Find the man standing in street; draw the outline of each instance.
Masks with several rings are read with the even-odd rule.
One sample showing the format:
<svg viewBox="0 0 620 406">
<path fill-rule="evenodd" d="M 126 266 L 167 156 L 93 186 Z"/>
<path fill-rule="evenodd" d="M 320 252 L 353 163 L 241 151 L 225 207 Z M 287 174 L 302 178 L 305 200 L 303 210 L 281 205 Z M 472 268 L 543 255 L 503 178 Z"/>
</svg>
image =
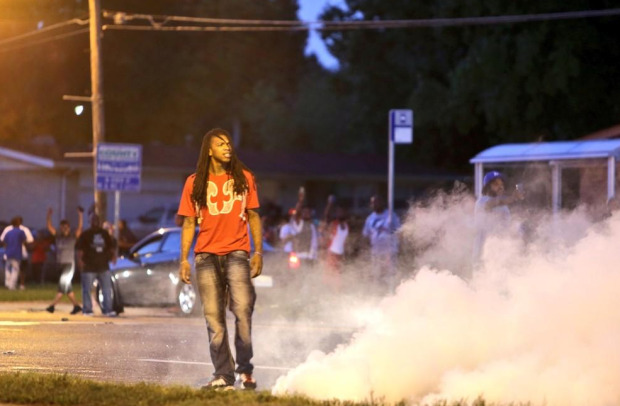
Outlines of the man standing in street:
<svg viewBox="0 0 620 406">
<path fill-rule="evenodd" d="M 237 157 L 233 149 L 229 133 L 224 130 L 215 128 L 204 136 L 195 174 L 189 176 L 184 187 L 177 215 L 184 217 L 181 236 L 181 259 L 179 275 L 183 283 L 191 284 L 191 268 L 188 257 L 197 225 L 198 234 L 195 246 L 195 258 L 196 278 L 207 326 L 211 359 L 215 369 L 213 378 L 203 389 L 234 389 L 235 371 L 239 376 L 241 387 L 245 389 L 256 389 L 256 382 L 253 378 L 251 326 L 256 294 L 251 279 L 262 272 L 262 228 L 258 211 L 259 203 L 254 176 Z M 226 321 L 226 308 L 228 304 L 235 317 L 235 340 L 237 369 L 230 349 Z M 248 226 L 256 249 L 250 260 L 250 239 L 248 233 Z"/>
<path fill-rule="evenodd" d="M 495 171 L 491 171 L 484 176 L 483 181 L 482 195 L 477 199 L 474 211 L 475 233 L 472 257 L 473 268 L 474 270 L 480 267 L 482 259 L 485 241 L 489 235 L 508 230 L 511 215 L 509 206 L 524 199 L 524 193 L 516 187 L 512 194 L 505 196 L 505 185 L 504 176 L 499 172 Z"/>
<path fill-rule="evenodd" d="M 13 220 L 15 220 L 15 224 L 12 220 L 11 225 L 10 225 L 5 228 L 0 236 L 0 240 L 4 240 L 5 234 L 17 227 L 25 233 L 26 239 L 21 247 L 22 254 L 21 255 L 21 259 L 19 265 L 19 275 L 15 277 L 19 277 L 20 287 L 19 285 L 20 290 L 25 290 L 25 280 L 28 269 L 29 264 L 28 259 L 28 251 L 27 246 L 29 247 L 34 241 L 33 236 L 29 228 L 23 225 L 23 218 L 20 216 L 16 216 Z"/>
<path fill-rule="evenodd" d="M 64 219 L 60 221 L 59 232 L 52 224 L 52 209 L 49 208 L 47 214 L 47 229 L 54 238 L 54 244 L 56 248 L 56 263 L 60 268 L 61 274 L 59 280 L 58 291 L 51 305 L 45 309 L 52 314 L 55 310 L 55 306 L 62 298 L 62 296 L 66 294 L 68 298 L 74 306 L 70 314 L 76 314 L 82 311 L 82 307 L 78 304 L 72 289 L 72 283 L 75 267 L 75 245 L 82 232 L 83 224 L 83 208 L 78 206 L 78 225 L 75 232 L 72 231 L 69 222 Z"/>
<path fill-rule="evenodd" d="M 22 249 L 27 238 L 25 232 L 20 228 L 21 218 L 19 217 L 14 217 L 11 222 L 11 227 L 6 228 L 1 237 L 1 241 L 5 246 L 5 254 L 6 258 L 5 269 L 5 286 L 10 290 L 14 290 L 17 288 L 17 284 L 20 272 L 20 267 L 23 257 L 23 253 Z"/>
<path fill-rule="evenodd" d="M 400 221 L 398 217 L 395 213 L 390 214 L 386 207 L 384 199 L 378 195 L 373 195 L 370 200 L 370 204 L 372 212 L 367 218 L 362 232 L 363 236 L 369 239 L 371 250 L 371 267 L 370 274 L 374 282 L 381 283 L 391 290 L 394 287 L 396 274 L 396 257 L 398 253 L 399 246 L 398 237 L 395 233 L 400 227 Z"/>
<path fill-rule="evenodd" d="M 295 256 L 297 260 L 308 266 L 313 266 L 318 256 L 318 231 L 312 220 L 312 209 L 306 205 L 305 197 L 305 188 L 301 187 L 298 194 L 298 201 L 295 208 L 291 211 L 292 215 L 287 225 L 281 229 L 280 238 L 284 245 L 284 251 Z"/>
<path fill-rule="evenodd" d="M 96 278 L 101 286 L 103 296 L 102 312 L 106 316 L 113 317 L 117 315 L 113 310 L 112 305 L 112 283 L 110 274 L 108 271 L 110 261 L 115 261 L 114 252 L 114 246 L 111 238 L 107 231 L 101 227 L 100 219 L 98 215 L 93 213 L 90 217 L 90 227 L 81 234 L 76 243 L 77 255 L 77 263 L 81 273 L 82 294 L 83 308 L 83 314 L 88 316 L 93 315 L 93 310 L 91 296 L 91 289 Z"/>
</svg>

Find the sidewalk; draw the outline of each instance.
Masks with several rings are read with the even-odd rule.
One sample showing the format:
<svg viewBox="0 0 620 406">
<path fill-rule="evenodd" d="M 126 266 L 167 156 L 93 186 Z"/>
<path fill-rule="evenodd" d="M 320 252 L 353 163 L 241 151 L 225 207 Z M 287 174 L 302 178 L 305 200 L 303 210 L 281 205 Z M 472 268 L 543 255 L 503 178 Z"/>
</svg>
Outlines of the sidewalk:
<svg viewBox="0 0 620 406">
<path fill-rule="evenodd" d="M 45 310 L 51 302 L 45 301 L 0 301 L 0 323 L 7 321 L 68 321 L 97 322 L 128 319 L 139 317 L 178 317 L 172 308 L 126 308 L 124 313 L 116 317 L 104 317 L 96 306 L 94 310 L 94 316 L 85 316 L 80 313 L 72 316 L 70 313 L 74 306 L 68 302 L 62 302 L 56 305 L 54 313 L 50 313 Z"/>
</svg>

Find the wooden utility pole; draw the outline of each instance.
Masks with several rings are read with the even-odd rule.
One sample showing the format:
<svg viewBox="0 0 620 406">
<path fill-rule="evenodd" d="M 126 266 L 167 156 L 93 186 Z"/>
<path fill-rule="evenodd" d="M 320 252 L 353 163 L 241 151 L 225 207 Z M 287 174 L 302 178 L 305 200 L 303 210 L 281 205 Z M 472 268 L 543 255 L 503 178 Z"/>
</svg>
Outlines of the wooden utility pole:
<svg viewBox="0 0 620 406">
<path fill-rule="evenodd" d="M 106 196 L 104 192 L 97 190 L 97 181 L 96 177 L 97 171 L 97 148 L 98 144 L 105 141 L 105 122 L 103 98 L 103 78 L 101 52 L 101 39 L 102 37 L 100 0 L 89 0 L 90 53 L 91 73 L 91 94 L 92 116 L 93 142 L 93 181 L 95 212 L 99 215 L 102 220 L 106 217 Z"/>
</svg>

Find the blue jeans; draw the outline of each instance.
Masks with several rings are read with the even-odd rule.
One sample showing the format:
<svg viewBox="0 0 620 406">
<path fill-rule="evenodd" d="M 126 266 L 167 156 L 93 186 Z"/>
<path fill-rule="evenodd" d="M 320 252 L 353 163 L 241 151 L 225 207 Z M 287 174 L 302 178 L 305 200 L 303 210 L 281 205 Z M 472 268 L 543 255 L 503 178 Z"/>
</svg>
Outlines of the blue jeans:
<svg viewBox="0 0 620 406">
<path fill-rule="evenodd" d="M 81 275 L 82 295 L 83 307 L 83 313 L 85 314 L 94 312 L 90 293 L 95 279 L 97 279 L 101 288 L 103 296 L 102 311 L 105 314 L 112 311 L 112 286 L 111 275 L 109 271 L 105 271 L 101 272 L 82 272 Z"/>
<path fill-rule="evenodd" d="M 253 356 L 251 333 L 252 316 L 256 299 L 255 289 L 251 281 L 248 253 L 244 251 L 234 251 L 226 255 L 221 256 L 205 253 L 196 254 L 195 262 L 197 282 L 208 330 L 210 354 L 215 370 L 214 375 L 223 378 L 230 383 L 234 383 L 234 373 L 252 373 L 253 367 L 250 361 Z M 235 317 L 235 348 L 238 367 L 235 371 L 235 361 L 232 355 L 229 343 L 226 321 L 226 309 L 227 303 Z"/>
</svg>

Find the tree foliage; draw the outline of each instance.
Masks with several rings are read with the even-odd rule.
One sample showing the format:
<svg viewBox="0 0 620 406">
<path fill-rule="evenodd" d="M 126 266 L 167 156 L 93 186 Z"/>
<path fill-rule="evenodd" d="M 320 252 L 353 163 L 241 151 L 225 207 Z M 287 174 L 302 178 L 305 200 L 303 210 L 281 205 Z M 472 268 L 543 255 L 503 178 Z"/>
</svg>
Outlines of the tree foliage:
<svg viewBox="0 0 620 406">
<path fill-rule="evenodd" d="M 619 16 L 571 20 L 483 26 L 418 28 L 369 31 L 327 32 L 322 34 L 331 51 L 341 62 L 340 76 L 354 86 L 358 99 L 356 119 L 351 125 L 358 133 L 366 129 L 378 149 L 383 142 L 386 114 L 390 108 L 413 108 L 416 119 L 415 128 L 416 140 L 407 153 L 417 161 L 455 168 L 466 168 L 468 159 L 485 147 L 498 143 L 543 140 L 571 139 L 618 123 L 620 96 L 617 77 L 620 72 L 620 49 L 613 43 L 620 35 Z M 496 2 L 449 0 L 411 2 L 404 0 L 385 2 L 374 0 L 348 0 L 346 8 L 332 7 L 324 12 L 323 18 L 328 20 L 419 19 L 511 15 L 613 8 L 613 1 L 563 0 Z"/>
<path fill-rule="evenodd" d="M 594 18 L 495 25 L 331 31 L 322 34 L 332 54 L 339 60 L 340 69 L 332 73 L 322 68 L 313 56 L 304 56 L 306 32 L 174 32 L 105 30 L 103 46 L 106 141 L 179 144 L 197 139 L 210 127 L 240 128 L 242 147 L 266 150 L 299 150 L 384 153 L 387 145 L 387 112 L 393 108 L 412 108 L 415 113 L 415 144 L 397 148 L 397 154 L 416 163 L 469 171 L 468 159 L 482 149 L 497 143 L 574 138 L 617 123 L 620 112 L 620 48 L 615 44 L 620 36 L 619 17 Z M 5 145 L 46 133 L 63 143 L 85 144 L 91 140 L 90 107 L 81 118 L 72 114 L 73 103 L 62 101 L 63 94 L 90 96 L 89 34 L 63 36 L 85 27 L 76 25 L 38 36 L 36 44 L 24 41 L 0 45 L 0 141 Z M 493 2 L 478 0 L 346 0 L 346 7 L 330 6 L 321 18 L 336 21 L 445 18 L 510 15 L 614 8 L 612 0 L 560 0 Z M 297 0 L 102 0 L 103 9 L 129 13 L 249 19 L 296 20 Z M 0 0 L 0 40 L 71 19 L 88 17 L 87 0 Z"/>
</svg>

